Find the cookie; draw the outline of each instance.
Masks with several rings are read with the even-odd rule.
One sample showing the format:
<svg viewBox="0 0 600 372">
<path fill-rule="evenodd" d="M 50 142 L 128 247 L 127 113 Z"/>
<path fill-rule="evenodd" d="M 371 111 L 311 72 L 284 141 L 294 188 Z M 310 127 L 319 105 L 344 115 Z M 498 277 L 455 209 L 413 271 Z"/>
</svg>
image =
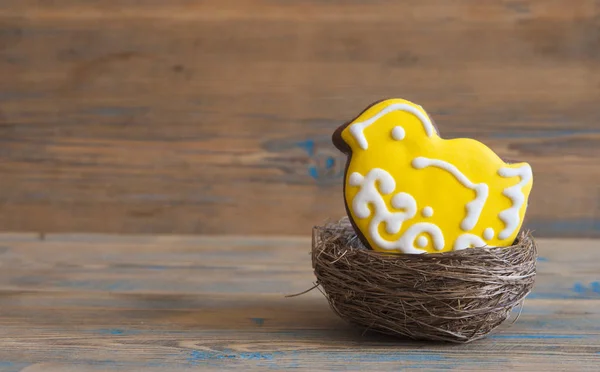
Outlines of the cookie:
<svg viewBox="0 0 600 372">
<path fill-rule="evenodd" d="M 525 162 L 507 163 L 484 144 L 472 139 L 444 139 L 440 137 L 437 126 L 421 106 L 402 99 L 386 99 L 372 104 L 352 120 L 338 128 L 332 136 L 333 145 L 347 156 L 344 178 L 344 202 L 348 216 L 362 242 L 368 247 L 376 251 L 412 254 L 433 253 L 487 246 L 500 247 L 512 245 L 521 228 L 533 183 L 532 167 Z"/>
</svg>

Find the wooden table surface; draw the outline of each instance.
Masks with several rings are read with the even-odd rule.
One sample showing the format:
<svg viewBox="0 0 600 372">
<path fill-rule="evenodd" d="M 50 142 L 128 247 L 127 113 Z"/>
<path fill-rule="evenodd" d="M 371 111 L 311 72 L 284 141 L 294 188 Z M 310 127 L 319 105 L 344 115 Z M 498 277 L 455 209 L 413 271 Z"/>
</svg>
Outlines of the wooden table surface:
<svg viewBox="0 0 600 372">
<path fill-rule="evenodd" d="M 314 279 L 310 262 L 310 240 L 304 237 L 247 237 L 51 235 L 2 234 L 0 238 L 0 371 L 166 371 L 190 369 L 213 370 L 407 370 L 417 368 L 425 370 L 456 370 L 600 371 L 600 242 L 591 240 L 539 240 L 538 280 L 516 323 L 507 322 L 488 338 L 466 345 L 453 345 L 416 342 L 369 334 L 346 324 L 333 314 L 322 294 L 315 290 L 299 297 L 284 297 L 312 287 Z"/>
</svg>

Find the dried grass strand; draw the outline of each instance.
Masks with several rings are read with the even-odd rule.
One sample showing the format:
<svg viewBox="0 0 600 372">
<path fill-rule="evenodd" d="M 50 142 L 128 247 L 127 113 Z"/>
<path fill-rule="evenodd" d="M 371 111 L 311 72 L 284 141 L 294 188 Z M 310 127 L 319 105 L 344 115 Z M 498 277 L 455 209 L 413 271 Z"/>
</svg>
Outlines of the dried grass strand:
<svg viewBox="0 0 600 372">
<path fill-rule="evenodd" d="M 405 255 L 377 252 L 365 248 L 346 217 L 345 218 L 337 222 L 315 227 L 313 231 L 312 263 L 318 284 L 334 312 L 346 321 L 373 331 L 415 339 L 467 343 L 484 337 L 506 320 L 515 306 L 522 305 L 524 299 L 530 292 L 535 282 L 537 251 L 535 241 L 529 231 L 521 232 L 513 246 L 496 248 L 484 247 L 435 254 Z"/>
</svg>

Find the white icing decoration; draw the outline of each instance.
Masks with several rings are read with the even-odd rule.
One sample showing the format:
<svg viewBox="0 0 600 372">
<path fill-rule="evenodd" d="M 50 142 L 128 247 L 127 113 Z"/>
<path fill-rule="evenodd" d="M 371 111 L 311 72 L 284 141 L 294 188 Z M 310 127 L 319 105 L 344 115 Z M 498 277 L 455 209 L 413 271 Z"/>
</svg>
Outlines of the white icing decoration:
<svg viewBox="0 0 600 372">
<path fill-rule="evenodd" d="M 483 236 L 485 240 L 490 240 L 494 238 L 495 232 L 493 228 L 486 228 L 484 231 Z"/>
<path fill-rule="evenodd" d="M 422 212 L 422 216 L 426 218 L 432 217 L 434 213 L 433 208 L 429 206 L 428 206 L 424 208 L 423 208 Z"/>
<path fill-rule="evenodd" d="M 416 213 L 417 209 L 417 205 L 415 199 L 410 195 L 406 193 L 400 192 L 392 197 L 391 204 L 393 208 L 398 209 L 404 209 L 406 214 L 407 218 L 403 219 L 397 219 L 387 222 L 386 232 L 390 234 L 395 234 L 399 232 L 404 221 L 413 217 Z"/>
<path fill-rule="evenodd" d="M 463 234 L 458 237 L 455 242 L 453 248 L 455 251 L 473 247 L 483 247 L 487 245 L 478 235 L 468 234 Z"/>
<path fill-rule="evenodd" d="M 501 239 L 506 239 L 510 237 L 518 227 L 520 220 L 519 213 L 521 208 L 525 202 L 525 197 L 521 189 L 530 182 L 532 178 L 532 170 L 528 163 L 519 168 L 501 168 L 498 172 L 499 175 L 506 178 L 513 177 L 520 177 L 520 182 L 512 186 L 507 188 L 503 191 L 503 195 L 507 196 L 512 202 L 512 206 L 504 211 L 500 212 L 499 217 L 505 224 L 505 229 L 500 232 L 498 236 Z"/>
<path fill-rule="evenodd" d="M 404 128 L 400 126 L 397 126 L 392 129 L 392 138 L 399 141 L 404 139 L 406 134 Z"/>
<path fill-rule="evenodd" d="M 351 174 L 349 180 L 349 184 L 352 186 L 358 186 L 362 183 L 364 178 L 360 173 L 356 172 L 355 172 Z"/>
<path fill-rule="evenodd" d="M 363 131 L 369 126 L 388 113 L 395 111 L 406 111 L 416 116 L 421 122 L 428 137 L 431 137 L 435 131 L 435 129 L 430 120 L 424 113 L 413 106 L 403 103 L 396 103 L 388 106 L 369 119 L 362 122 L 353 123 L 349 128 L 350 133 L 354 136 L 359 146 L 365 151 L 368 147 L 368 143 Z"/>
<path fill-rule="evenodd" d="M 409 194 L 402 192 L 393 196 L 391 202 L 392 206 L 396 209 L 405 209 L 410 215 L 409 219 L 413 217 L 416 213 L 417 207 L 415 199 Z"/>
<path fill-rule="evenodd" d="M 391 249 L 400 248 L 405 253 L 423 253 L 424 251 L 416 248 L 414 244 L 418 236 L 425 233 L 432 237 L 434 249 L 441 250 L 445 247 L 445 241 L 442 232 L 438 226 L 432 223 L 423 222 L 410 226 L 398 241 L 396 245 L 385 249 Z"/>
<path fill-rule="evenodd" d="M 383 169 L 375 168 L 370 171 L 365 178 L 355 171 L 351 176 L 351 181 L 361 181 L 351 185 L 361 187 L 360 191 L 355 195 L 352 205 L 355 215 L 359 218 L 366 218 L 370 216 L 371 212 L 369 208 L 369 202 L 373 205 L 375 215 L 370 226 L 371 230 L 375 232 L 375 236 L 379 234 L 377 229 L 380 223 L 385 222 L 387 226 L 386 231 L 390 234 L 398 233 L 404 221 L 413 217 L 416 213 L 416 202 L 413 197 L 405 193 L 399 193 L 392 198 L 392 204 L 395 209 L 404 209 L 403 212 L 390 213 L 381 195 L 387 195 L 392 193 L 396 187 L 395 181 L 391 175 Z M 377 185 L 380 187 L 378 192 Z"/>
<path fill-rule="evenodd" d="M 445 244 L 443 235 L 439 227 L 431 223 L 419 223 L 412 226 L 396 241 L 390 241 L 385 239 L 380 235 L 379 226 L 382 222 L 386 224 L 386 233 L 391 234 L 397 234 L 401 229 L 403 222 L 414 217 L 417 211 L 417 205 L 414 197 L 406 193 L 401 192 L 393 196 L 391 202 L 393 208 L 404 210 L 400 212 L 389 212 L 382 195 L 389 195 L 394 191 L 396 186 L 394 178 L 385 170 L 378 168 L 374 168 L 365 176 L 355 172 L 350 175 L 351 186 L 360 186 L 360 190 L 353 199 L 352 210 L 357 218 L 368 218 L 371 214 L 370 203 L 373 207 L 374 215 L 369 224 L 369 233 L 375 244 L 383 249 L 390 250 L 398 249 L 405 253 L 412 254 L 418 254 L 426 252 L 415 247 L 415 241 L 419 235 L 426 233 L 432 237 L 434 248 L 441 251 Z"/>
<path fill-rule="evenodd" d="M 428 243 L 428 239 L 424 236 L 420 236 L 417 240 L 417 247 L 418 245 L 421 249 L 422 248 L 426 247 Z"/>
<path fill-rule="evenodd" d="M 466 204 L 467 214 L 461 223 L 461 229 L 465 231 L 470 231 L 475 227 L 480 217 L 488 197 L 489 191 L 489 186 L 484 183 L 474 184 L 461 172 L 453 165 L 445 161 L 436 159 L 430 159 L 422 157 L 416 157 L 411 164 L 417 169 L 422 169 L 428 167 L 436 167 L 444 170 L 450 173 L 464 186 L 476 192 L 476 196 L 474 200 Z"/>
</svg>

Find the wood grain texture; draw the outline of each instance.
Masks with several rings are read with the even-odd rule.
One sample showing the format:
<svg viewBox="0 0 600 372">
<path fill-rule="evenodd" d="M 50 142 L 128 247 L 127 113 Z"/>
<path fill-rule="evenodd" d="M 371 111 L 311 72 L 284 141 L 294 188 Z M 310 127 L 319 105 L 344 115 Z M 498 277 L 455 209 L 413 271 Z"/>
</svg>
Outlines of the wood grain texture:
<svg viewBox="0 0 600 372">
<path fill-rule="evenodd" d="M 243 234 L 309 234 L 311 226 L 344 214 L 340 183 L 344 160 L 329 142 L 334 129 L 376 99 L 397 95 L 420 103 L 431 113 L 445 138 L 468 136 L 484 141 L 503 157 L 530 161 L 536 176 L 527 223 L 540 236 L 600 237 L 600 168 L 597 164 L 600 141 L 600 2 L 593 0 L 454 1 L 432 0 L 349 2 L 251 0 L 202 2 L 184 0 L 146 1 L 4 0 L 0 7 L 0 228 L 5 231 Z"/>
<path fill-rule="evenodd" d="M 346 324 L 331 311 L 324 297 L 316 290 L 299 297 L 287 298 L 283 296 L 310 288 L 315 279 L 310 264 L 310 240 L 302 238 L 63 235 L 46 235 L 43 240 L 34 235 L 0 234 L 0 371 L 166 371 L 189 370 L 373 370 L 390 371 L 418 369 L 426 370 L 499 371 L 596 371 L 600 360 L 600 274 L 597 263 L 600 258 L 599 241 L 540 240 L 537 282 L 534 291 L 527 299 L 518 320 L 511 325 L 519 310 L 515 310 L 512 319 L 487 338 L 467 345 L 412 342 L 363 332 Z"/>
</svg>

